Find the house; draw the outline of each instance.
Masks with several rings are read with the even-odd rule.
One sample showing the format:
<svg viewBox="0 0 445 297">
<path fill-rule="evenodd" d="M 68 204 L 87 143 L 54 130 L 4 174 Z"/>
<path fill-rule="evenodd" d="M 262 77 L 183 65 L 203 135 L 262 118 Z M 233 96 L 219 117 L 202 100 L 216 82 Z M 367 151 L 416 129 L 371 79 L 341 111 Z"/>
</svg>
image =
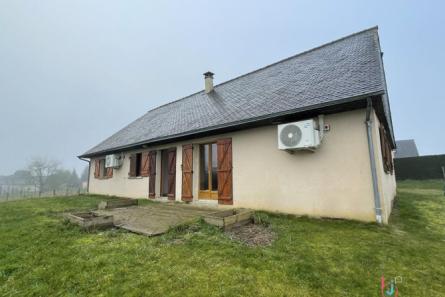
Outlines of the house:
<svg viewBox="0 0 445 297">
<path fill-rule="evenodd" d="M 418 157 L 419 155 L 417 147 L 415 142 L 412 138 L 408 140 L 400 140 L 396 141 L 396 145 L 397 149 L 395 152 L 395 157 L 396 159 L 403 158 L 414 157 Z"/>
<path fill-rule="evenodd" d="M 204 90 L 153 109 L 80 156 L 90 161 L 89 191 L 93 193 L 160 200 L 181 201 L 198 205 L 214 205 L 220 207 L 241 207 L 320 217 L 343 218 L 386 223 L 391 212 L 396 186 L 393 170 L 393 151 L 395 147 L 391 116 L 377 26 L 351 35 L 296 55 L 214 86 L 212 72 L 205 73 Z M 287 123 L 305 124 L 313 143 L 306 149 L 297 150 L 279 149 L 278 127 Z M 289 138 L 289 143 L 301 136 L 293 128 L 281 136 Z"/>
</svg>

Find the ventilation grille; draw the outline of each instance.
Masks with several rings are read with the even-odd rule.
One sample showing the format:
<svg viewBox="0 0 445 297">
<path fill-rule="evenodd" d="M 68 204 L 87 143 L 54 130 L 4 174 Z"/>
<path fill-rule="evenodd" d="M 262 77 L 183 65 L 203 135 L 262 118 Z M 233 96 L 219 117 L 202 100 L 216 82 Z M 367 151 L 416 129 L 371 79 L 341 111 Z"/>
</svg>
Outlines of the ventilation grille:
<svg viewBox="0 0 445 297">
<path fill-rule="evenodd" d="M 302 132 L 300 128 L 296 125 L 287 125 L 281 130 L 280 137 L 281 142 L 286 146 L 290 147 L 294 147 L 298 145 L 302 138 Z"/>
</svg>

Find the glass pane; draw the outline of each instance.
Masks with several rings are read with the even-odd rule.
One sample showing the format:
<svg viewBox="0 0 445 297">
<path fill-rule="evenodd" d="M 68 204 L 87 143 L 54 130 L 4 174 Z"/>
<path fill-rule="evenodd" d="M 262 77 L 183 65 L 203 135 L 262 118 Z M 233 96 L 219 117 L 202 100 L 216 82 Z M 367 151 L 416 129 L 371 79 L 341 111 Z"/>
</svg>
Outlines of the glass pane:
<svg viewBox="0 0 445 297">
<path fill-rule="evenodd" d="M 212 189 L 213 191 L 217 191 L 218 190 L 217 175 L 217 146 L 214 142 L 214 144 L 212 144 L 212 177 L 211 175 L 212 183 Z"/>
<path fill-rule="evenodd" d="M 162 178 L 161 193 L 163 196 L 167 196 L 168 194 L 168 175 L 169 177 L 168 170 L 168 154 L 167 150 L 162 150 L 161 153 L 161 168 Z"/>
<path fill-rule="evenodd" d="M 200 189 L 203 190 L 208 190 L 209 188 L 208 174 L 209 174 L 208 170 L 209 166 L 209 145 L 205 144 L 207 145 L 201 145 L 200 150 Z"/>
<path fill-rule="evenodd" d="M 141 163 L 142 155 L 143 154 L 140 153 L 136 154 L 136 176 L 140 176 L 141 174 Z"/>
<path fill-rule="evenodd" d="M 105 177 L 106 175 L 106 170 L 107 170 L 105 166 L 106 164 L 105 159 L 101 160 L 100 161 L 100 177 Z"/>
</svg>

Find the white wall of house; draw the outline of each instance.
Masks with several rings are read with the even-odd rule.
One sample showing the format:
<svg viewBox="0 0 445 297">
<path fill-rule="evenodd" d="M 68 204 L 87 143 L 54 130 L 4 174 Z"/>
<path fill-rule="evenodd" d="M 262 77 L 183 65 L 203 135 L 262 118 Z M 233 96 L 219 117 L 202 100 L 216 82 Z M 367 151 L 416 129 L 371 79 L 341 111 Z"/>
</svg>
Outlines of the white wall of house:
<svg viewBox="0 0 445 297">
<path fill-rule="evenodd" d="M 290 154 L 277 148 L 277 126 L 269 126 L 257 128 L 147 148 L 147 150 L 158 150 L 177 147 L 176 184 L 176 200 L 181 201 L 182 176 L 181 172 L 182 158 L 182 145 L 194 143 L 193 160 L 194 167 L 193 182 L 193 190 L 194 202 L 198 202 L 199 180 L 199 144 L 211 142 L 221 138 L 232 137 L 233 165 L 233 206 L 304 215 L 355 219 L 365 221 L 375 221 L 375 213 L 365 121 L 366 113 L 364 109 L 325 116 L 325 123 L 330 124 L 331 130 L 327 132 L 320 147 L 315 152 L 301 151 Z M 137 151 L 125 152 L 123 167 L 115 171 L 111 179 L 94 179 L 94 161 L 90 172 L 90 192 L 94 193 L 139 198 L 148 198 L 148 178 L 129 178 L 129 155 Z M 385 222 L 389 216 L 395 192 L 395 180 L 393 175 L 384 173 L 381 157 L 377 117 L 373 113 L 374 127 L 374 140 L 379 182 Z M 157 153 L 156 193 L 159 197 L 160 187 L 160 152 Z"/>
<path fill-rule="evenodd" d="M 95 194 L 111 195 L 135 198 L 143 198 L 148 197 L 148 177 L 137 177 L 131 178 L 128 176 L 130 164 L 129 159 L 129 154 L 124 154 L 124 160 L 121 168 L 113 170 L 113 177 L 100 179 L 94 177 L 94 159 L 91 160 L 90 165 L 89 192 Z"/>
<path fill-rule="evenodd" d="M 381 144 L 380 140 L 379 129 L 380 123 L 375 113 L 373 113 L 372 119 L 373 127 L 373 131 L 374 153 L 376 157 L 376 162 L 378 181 L 384 222 L 387 223 L 392 209 L 394 199 L 396 195 L 396 183 L 395 174 L 391 174 L 385 173 L 383 165 L 383 157 L 381 151 Z M 393 156 L 394 158 L 394 151 Z"/>
</svg>

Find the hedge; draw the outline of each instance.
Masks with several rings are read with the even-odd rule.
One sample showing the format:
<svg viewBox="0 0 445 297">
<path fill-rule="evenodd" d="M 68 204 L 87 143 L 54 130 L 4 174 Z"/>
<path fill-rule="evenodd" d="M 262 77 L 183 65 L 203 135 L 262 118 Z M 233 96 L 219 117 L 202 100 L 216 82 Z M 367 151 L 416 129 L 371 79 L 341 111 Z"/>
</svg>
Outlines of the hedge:
<svg viewBox="0 0 445 297">
<path fill-rule="evenodd" d="M 442 166 L 445 166 L 445 154 L 443 155 L 435 155 L 423 156 L 404 158 L 394 159 L 396 179 L 399 180 L 412 179 L 416 180 L 433 179 L 443 179 Z"/>
</svg>

